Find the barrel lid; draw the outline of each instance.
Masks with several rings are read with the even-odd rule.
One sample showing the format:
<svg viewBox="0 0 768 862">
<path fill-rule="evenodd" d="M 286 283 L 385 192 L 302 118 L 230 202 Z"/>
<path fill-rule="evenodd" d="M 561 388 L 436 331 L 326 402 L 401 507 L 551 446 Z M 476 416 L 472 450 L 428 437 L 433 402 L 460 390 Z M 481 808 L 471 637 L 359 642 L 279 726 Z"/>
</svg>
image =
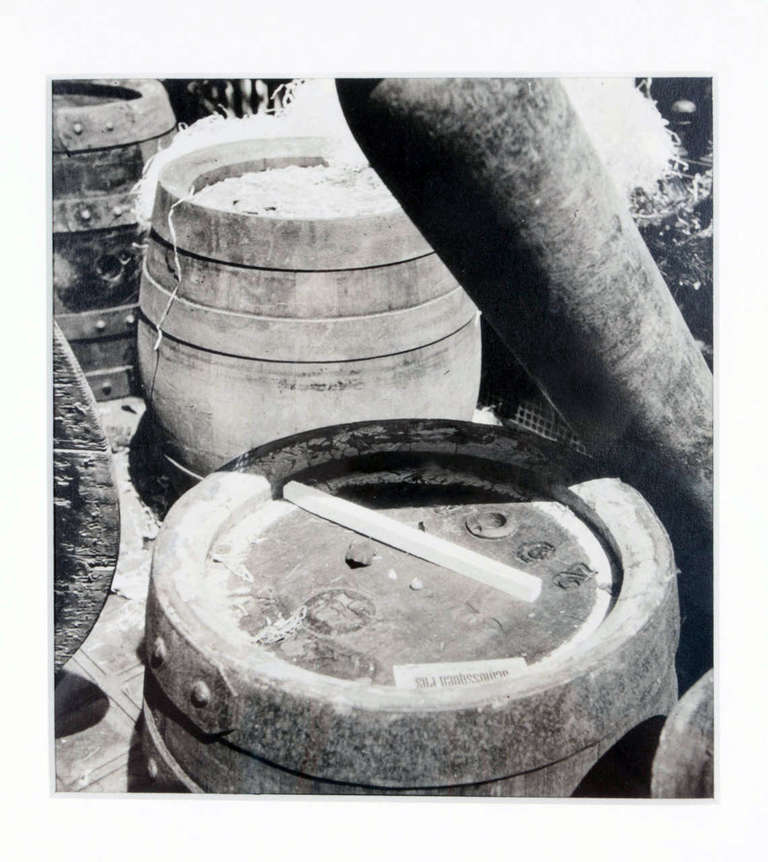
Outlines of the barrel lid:
<svg viewBox="0 0 768 862">
<path fill-rule="evenodd" d="M 166 91 L 159 81 L 151 79 L 60 79 L 52 81 L 53 137 L 53 152 L 70 153 L 135 144 L 164 135 L 174 127 L 175 119 Z"/>
<path fill-rule="evenodd" d="M 409 260 L 430 253 L 431 248 L 398 204 L 386 212 L 354 217 L 334 217 L 318 219 L 274 218 L 219 209 L 196 201 L 192 195 L 207 186 L 226 178 L 253 172 L 292 165 L 313 166 L 327 164 L 333 150 L 333 142 L 326 138 L 298 137 L 240 141 L 211 146 L 181 156 L 165 165 L 159 176 L 152 219 L 153 230 L 166 242 L 184 251 L 226 263 L 262 268 L 300 271 L 339 270 L 378 266 Z"/>
<path fill-rule="evenodd" d="M 669 540 L 638 494 L 615 480 L 578 481 L 590 472 L 588 462 L 522 435 L 467 423 L 392 421 L 348 426 L 296 437 L 250 454 L 191 490 L 172 510 L 156 543 L 148 616 L 148 638 L 164 655 L 152 672 L 167 695 L 205 733 L 225 733 L 232 744 L 281 766 L 325 778 L 387 786 L 440 785 L 489 780 L 553 762 L 600 740 L 666 678 L 677 638 L 668 605 L 675 590 Z M 541 578 L 541 596 L 530 603 L 311 515 L 280 498 L 284 481 L 292 477 Z M 643 651 L 642 663 L 632 667 L 634 652 Z"/>
</svg>

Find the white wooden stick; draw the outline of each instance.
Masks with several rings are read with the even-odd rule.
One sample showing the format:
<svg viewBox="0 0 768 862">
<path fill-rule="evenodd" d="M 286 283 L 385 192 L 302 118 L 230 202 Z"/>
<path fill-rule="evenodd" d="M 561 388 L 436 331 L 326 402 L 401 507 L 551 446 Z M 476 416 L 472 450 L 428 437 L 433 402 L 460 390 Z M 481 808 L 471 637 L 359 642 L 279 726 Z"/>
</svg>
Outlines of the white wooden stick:
<svg viewBox="0 0 768 862">
<path fill-rule="evenodd" d="M 517 599 L 528 602 L 536 601 L 541 591 L 541 579 L 527 572 L 511 567 L 438 537 L 426 533 L 371 510 L 292 480 L 283 487 L 283 498 L 313 514 L 430 562 L 435 563 L 493 588 L 500 590 Z"/>
</svg>

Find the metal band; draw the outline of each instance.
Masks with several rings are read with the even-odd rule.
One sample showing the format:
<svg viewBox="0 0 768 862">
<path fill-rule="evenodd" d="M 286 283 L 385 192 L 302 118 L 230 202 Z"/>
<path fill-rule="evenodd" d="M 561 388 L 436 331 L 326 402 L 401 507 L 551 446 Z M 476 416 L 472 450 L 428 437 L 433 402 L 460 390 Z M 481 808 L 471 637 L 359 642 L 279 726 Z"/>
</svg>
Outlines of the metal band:
<svg viewBox="0 0 768 862">
<path fill-rule="evenodd" d="M 53 152 L 74 152 L 120 146 L 137 143 L 162 136 L 174 128 L 175 120 L 166 91 L 159 81 L 150 79 L 104 80 L 106 79 L 53 81 Z M 57 94 L 68 94 L 89 94 L 110 100 L 95 104 L 75 105 L 57 105 L 55 98 Z"/>
<path fill-rule="evenodd" d="M 135 332 L 138 308 L 138 304 L 131 304 L 117 307 L 74 313 L 55 315 L 55 319 L 65 336 L 69 342 L 86 339 L 111 337 Z"/>
<path fill-rule="evenodd" d="M 369 315 L 316 319 L 259 316 L 226 311 L 190 302 L 181 295 L 175 296 L 152 277 L 144 265 L 140 295 L 141 311 L 156 327 L 162 318 L 162 332 L 189 344 L 228 355 L 271 361 L 328 362 L 362 359 L 414 350 L 447 337 L 469 323 L 477 313 L 473 303 L 459 286 L 444 295 L 415 307 Z"/>
<path fill-rule="evenodd" d="M 134 202 L 132 193 L 123 191 L 115 194 L 96 195 L 83 198 L 62 198 L 53 200 L 53 232 L 70 232 L 109 228 L 137 224 L 133 206 Z"/>
</svg>

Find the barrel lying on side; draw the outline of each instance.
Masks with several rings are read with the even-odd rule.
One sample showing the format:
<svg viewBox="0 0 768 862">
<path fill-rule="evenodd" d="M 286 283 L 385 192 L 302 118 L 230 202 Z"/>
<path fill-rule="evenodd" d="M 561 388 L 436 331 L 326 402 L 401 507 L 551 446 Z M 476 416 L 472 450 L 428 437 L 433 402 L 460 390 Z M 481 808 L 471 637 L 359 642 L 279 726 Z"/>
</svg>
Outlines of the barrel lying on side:
<svg viewBox="0 0 768 862">
<path fill-rule="evenodd" d="M 158 80 L 58 80 L 53 82 L 53 249 L 54 313 L 98 399 L 121 397 L 135 388 L 135 332 L 139 279 L 144 233 L 134 218 L 131 190 L 140 177 L 148 159 L 171 140 L 175 121 L 165 90 Z"/>
<path fill-rule="evenodd" d="M 308 432 L 253 451 L 213 474 L 183 496 L 169 514 L 156 541 L 147 609 L 144 738 L 148 774 L 157 788 L 226 793 L 391 793 L 520 796 L 569 796 L 602 753 L 629 730 L 651 716 L 665 715 L 677 700 L 673 662 L 679 627 L 674 560 L 668 538 L 650 508 L 634 490 L 614 479 L 590 479 L 590 463 L 532 435 L 467 423 L 423 420 L 356 424 Z M 282 487 L 293 480 L 367 507 L 419 532 L 516 568 L 542 581 L 537 599 L 523 602 L 501 589 L 370 539 L 367 555 L 353 550 L 362 537 L 331 520 L 319 518 L 283 499 Z"/>
<path fill-rule="evenodd" d="M 95 401 L 74 355 L 58 327 L 54 322 L 53 361 L 53 493 L 54 517 L 54 667 L 57 672 L 85 639 L 96 620 L 107 598 L 119 551 L 119 502 L 113 475 L 111 453 L 97 414 Z"/>
<path fill-rule="evenodd" d="M 480 337 L 476 308 L 391 197 L 383 210 L 357 215 L 353 197 L 350 214 L 302 218 L 235 212 L 194 199 L 193 194 L 221 180 L 272 168 L 325 165 L 329 143 L 319 138 L 243 142 L 207 148 L 168 163 L 160 176 L 140 297 L 139 363 L 146 396 L 165 441 L 165 453 L 172 470 L 198 479 L 245 450 L 295 432 L 340 421 L 417 416 L 469 419 L 476 404 L 480 369 Z"/>
</svg>

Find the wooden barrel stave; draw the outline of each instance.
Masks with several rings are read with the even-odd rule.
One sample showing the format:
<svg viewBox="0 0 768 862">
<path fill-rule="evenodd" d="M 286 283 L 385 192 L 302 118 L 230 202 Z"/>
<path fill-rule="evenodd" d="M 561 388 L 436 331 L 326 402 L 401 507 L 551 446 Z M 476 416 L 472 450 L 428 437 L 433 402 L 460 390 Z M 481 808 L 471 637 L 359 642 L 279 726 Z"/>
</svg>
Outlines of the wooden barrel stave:
<svg viewBox="0 0 768 862">
<path fill-rule="evenodd" d="M 475 308 L 458 284 L 441 296 L 419 305 L 383 312 L 353 316 L 293 317 L 275 317 L 262 314 L 245 314 L 197 304 L 166 290 L 145 271 L 143 282 L 141 306 L 143 315 L 157 326 L 162 320 L 162 331 L 178 340 L 207 350 L 244 358 L 289 362 L 312 362 L 362 360 L 381 355 L 383 350 L 390 355 L 416 349 L 440 340 L 464 327 L 476 314 Z"/>
<path fill-rule="evenodd" d="M 158 332 L 143 316 L 138 326 L 138 353 L 144 388 L 155 419 L 163 433 L 167 455 L 201 477 L 258 441 L 264 442 L 328 423 L 340 415 L 354 422 L 378 418 L 383 413 L 394 419 L 412 416 L 466 416 L 472 413 L 478 392 L 463 381 L 479 380 L 480 356 L 478 320 L 470 321 L 453 333 L 429 345 L 400 353 L 358 360 L 322 362 L 295 362 L 245 358 L 207 351 L 164 334 L 158 351 L 154 350 Z"/>
<path fill-rule="evenodd" d="M 217 473 L 177 503 L 167 519 L 156 547 L 147 618 L 148 644 L 163 643 L 162 661 L 154 665 L 147 678 L 146 701 L 169 757 L 198 787 L 218 792 L 273 792 L 267 788 L 308 787 L 296 778 L 327 784 L 323 792 L 343 792 L 337 784 L 358 785 L 363 793 L 404 790 L 538 795 L 570 793 L 603 751 L 645 718 L 666 713 L 677 697 L 673 663 L 679 627 L 674 562 L 666 536 L 650 509 L 635 492 L 610 479 L 579 483 L 571 488 L 611 537 L 623 583 L 616 603 L 585 649 L 539 669 L 535 678 L 513 680 L 497 693 L 471 696 L 463 707 L 447 708 L 448 692 L 436 691 L 429 706 L 388 688 L 346 687 L 342 698 L 330 698 L 319 681 L 315 689 L 269 664 L 249 667 L 259 650 L 243 649 L 215 626 L 202 633 L 186 600 L 180 603 L 170 582 L 178 577 L 190 599 L 195 591 L 196 568 L 236 520 L 244 518 L 253 500 L 280 496 L 281 483 L 331 460 L 339 477 L 365 470 L 381 439 L 395 464 L 437 459 L 481 459 L 492 473 L 516 475 L 541 465 L 542 481 L 579 481 L 590 468 L 525 435 L 511 435 L 467 423 L 393 422 L 308 433 L 254 452 L 230 465 L 259 474 Z M 195 679 L 207 680 L 213 711 L 191 708 L 187 694 Z M 504 782 L 488 791 L 471 786 L 491 781 Z M 566 778 L 558 769 L 571 759 Z"/>
<path fill-rule="evenodd" d="M 174 248 L 152 233 L 147 250 L 145 265 L 147 273 L 167 291 L 173 291 L 178 284 L 177 261 L 182 273 L 181 296 L 191 302 L 213 308 L 276 317 L 342 317 L 372 314 L 417 306 L 441 296 L 455 288 L 456 282 L 434 253 L 383 266 L 375 266 L 345 270 L 304 271 L 238 266 L 192 254 L 184 249 Z"/>
<path fill-rule="evenodd" d="M 231 746 L 214 746 L 188 729 L 188 723 L 156 687 L 144 697 L 141 738 L 146 770 L 153 790 L 161 792 L 276 794 L 367 795 L 375 794 L 432 796 L 505 797 L 569 797 L 593 765 L 623 734 L 623 730 L 614 738 L 602 740 L 557 762 L 523 773 L 483 782 L 435 787 L 391 788 L 327 781 L 288 771 L 264 760 L 256 758 Z M 649 705 L 649 716 L 667 714 L 675 700 L 676 680 L 673 673 L 660 692 L 657 703 Z M 185 764 L 184 769 L 167 745 L 170 740 Z M 199 782 L 190 775 L 190 770 L 199 776 Z"/>
</svg>

